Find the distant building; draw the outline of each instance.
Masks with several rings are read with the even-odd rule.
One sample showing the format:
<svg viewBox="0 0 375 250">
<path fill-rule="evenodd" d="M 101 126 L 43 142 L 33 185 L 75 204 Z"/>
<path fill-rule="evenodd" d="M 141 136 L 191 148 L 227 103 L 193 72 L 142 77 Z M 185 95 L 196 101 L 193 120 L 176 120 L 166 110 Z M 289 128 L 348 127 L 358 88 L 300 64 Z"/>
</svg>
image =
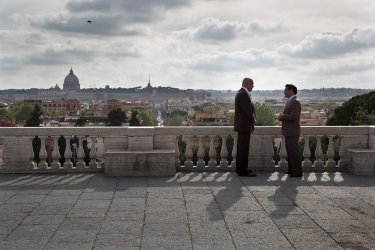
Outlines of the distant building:
<svg viewBox="0 0 375 250">
<path fill-rule="evenodd" d="M 14 127 L 16 126 L 16 122 L 14 118 L 0 118 L 0 127 Z"/>
<path fill-rule="evenodd" d="M 71 99 L 65 100 L 66 99 L 62 99 L 58 100 L 47 101 L 37 100 L 26 100 L 17 104 L 17 106 L 25 105 L 29 105 L 32 106 L 37 105 L 41 106 L 44 110 L 51 112 L 59 116 L 75 116 L 79 114 L 80 110 L 80 101 L 75 99 Z"/>
<path fill-rule="evenodd" d="M 105 111 L 106 109 L 108 113 L 109 112 L 116 109 L 120 109 L 130 111 L 134 109 L 142 109 L 148 112 L 149 113 L 151 113 L 152 109 L 152 105 L 150 102 L 144 101 L 122 101 L 115 99 L 113 99 L 108 101 L 105 107 Z"/>
<path fill-rule="evenodd" d="M 231 126 L 231 124 L 228 117 L 229 113 L 215 113 L 204 111 L 200 111 L 195 113 L 195 125 L 198 126 Z"/>
<path fill-rule="evenodd" d="M 304 126 L 325 126 L 327 121 L 327 114 L 323 111 L 303 111 L 305 112 L 301 112 L 300 121 L 301 125 Z"/>
<path fill-rule="evenodd" d="M 121 102 L 122 108 L 122 109 L 126 110 L 141 109 L 142 109 L 148 112 L 149 113 L 151 113 L 152 109 L 152 104 L 150 102 L 146 101 L 136 101 L 130 102 L 132 101 Z"/>
<path fill-rule="evenodd" d="M 70 72 L 65 78 L 63 86 L 63 90 L 68 91 L 75 91 L 80 90 L 80 86 L 79 81 L 77 77 L 73 72 L 72 67 L 70 71 Z"/>
<path fill-rule="evenodd" d="M 107 106 L 106 110 L 109 112 L 113 110 L 120 109 L 122 108 L 121 103 L 122 102 L 116 99 L 112 99 L 112 100 L 107 101 Z"/>
</svg>

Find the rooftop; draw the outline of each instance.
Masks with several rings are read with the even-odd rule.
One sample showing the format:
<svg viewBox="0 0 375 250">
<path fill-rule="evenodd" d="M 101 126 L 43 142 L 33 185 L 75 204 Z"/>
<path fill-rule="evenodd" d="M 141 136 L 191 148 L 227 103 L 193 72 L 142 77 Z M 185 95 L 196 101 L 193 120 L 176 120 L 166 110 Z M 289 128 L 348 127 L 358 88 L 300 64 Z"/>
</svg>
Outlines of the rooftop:
<svg viewBox="0 0 375 250">
<path fill-rule="evenodd" d="M 369 177 L 357 176 L 345 173 L 304 173 L 303 178 L 291 178 L 277 172 L 258 172 L 255 178 L 240 177 L 232 173 L 179 173 L 173 177 L 105 177 L 102 173 L 90 174 L 0 174 L 0 249 L 154 249 L 373 249 L 375 242 L 375 176 Z"/>
</svg>

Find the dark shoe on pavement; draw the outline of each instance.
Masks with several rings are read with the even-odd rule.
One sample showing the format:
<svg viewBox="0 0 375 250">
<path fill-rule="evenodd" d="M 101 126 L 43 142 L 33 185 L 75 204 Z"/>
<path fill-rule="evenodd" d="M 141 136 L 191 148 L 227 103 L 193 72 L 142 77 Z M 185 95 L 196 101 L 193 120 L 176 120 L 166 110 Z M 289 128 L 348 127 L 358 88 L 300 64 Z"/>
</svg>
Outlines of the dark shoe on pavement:
<svg viewBox="0 0 375 250">
<path fill-rule="evenodd" d="M 290 171 L 286 171 L 283 173 L 287 174 L 291 174 L 291 172 Z"/>
<path fill-rule="evenodd" d="M 247 172 L 249 173 L 240 173 L 239 176 L 250 177 L 255 177 L 256 175 L 257 174 L 250 172 L 252 173 Z"/>
<path fill-rule="evenodd" d="M 288 176 L 293 177 L 302 177 L 303 176 L 302 172 L 301 174 L 293 175 L 292 174 Z"/>
</svg>

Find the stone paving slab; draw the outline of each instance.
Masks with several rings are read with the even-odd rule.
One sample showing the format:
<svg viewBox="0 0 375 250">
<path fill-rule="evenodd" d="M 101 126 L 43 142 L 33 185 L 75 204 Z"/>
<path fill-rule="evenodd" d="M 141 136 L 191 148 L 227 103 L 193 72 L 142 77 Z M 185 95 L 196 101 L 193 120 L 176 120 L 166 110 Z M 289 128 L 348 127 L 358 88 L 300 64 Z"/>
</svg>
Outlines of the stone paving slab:
<svg viewBox="0 0 375 250">
<path fill-rule="evenodd" d="M 281 173 L 271 173 L 261 172 L 254 178 L 240 177 L 233 173 L 180 173 L 172 177 L 106 177 L 102 174 L 45 174 L 25 175 L 0 174 L 0 249 L 172 249 L 346 249 L 375 249 L 375 177 L 364 177 L 343 173 L 306 173 L 300 178 L 291 178 Z"/>
</svg>

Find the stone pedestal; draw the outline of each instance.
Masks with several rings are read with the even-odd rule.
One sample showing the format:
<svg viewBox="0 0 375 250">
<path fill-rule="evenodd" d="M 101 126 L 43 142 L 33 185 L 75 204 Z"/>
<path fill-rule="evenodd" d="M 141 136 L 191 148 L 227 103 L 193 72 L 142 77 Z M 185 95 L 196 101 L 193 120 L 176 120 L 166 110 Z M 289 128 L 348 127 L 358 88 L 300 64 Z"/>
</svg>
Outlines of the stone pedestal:
<svg viewBox="0 0 375 250">
<path fill-rule="evenodd" d="M 175 163 L 175 148 L 154 149 L 154 127 L 146 127 L 138 128 L 128 128 L 128 149 L 117 149 L 107 150 L 105 153 L 105 176 L 163 176 L 174 175 L 176 174 Z"/>
<path fill-rule="evenodd" d="M 370 175 L 375 176 L 375 149 L 348 149 L 349 156 L 350 160 L 350 164 L 348 170 L 352 173 L 358 175 Z"/>
<path fill-rule="evenodd" d="M 106 152 L 105 175 L 108 176 L 163 176 L 174 175 L 176 174 L 175 165 L 175 150 L 152 150 L 148 151 L 142 150 L 144 151 L 112 151 Z"/>
</svg>

